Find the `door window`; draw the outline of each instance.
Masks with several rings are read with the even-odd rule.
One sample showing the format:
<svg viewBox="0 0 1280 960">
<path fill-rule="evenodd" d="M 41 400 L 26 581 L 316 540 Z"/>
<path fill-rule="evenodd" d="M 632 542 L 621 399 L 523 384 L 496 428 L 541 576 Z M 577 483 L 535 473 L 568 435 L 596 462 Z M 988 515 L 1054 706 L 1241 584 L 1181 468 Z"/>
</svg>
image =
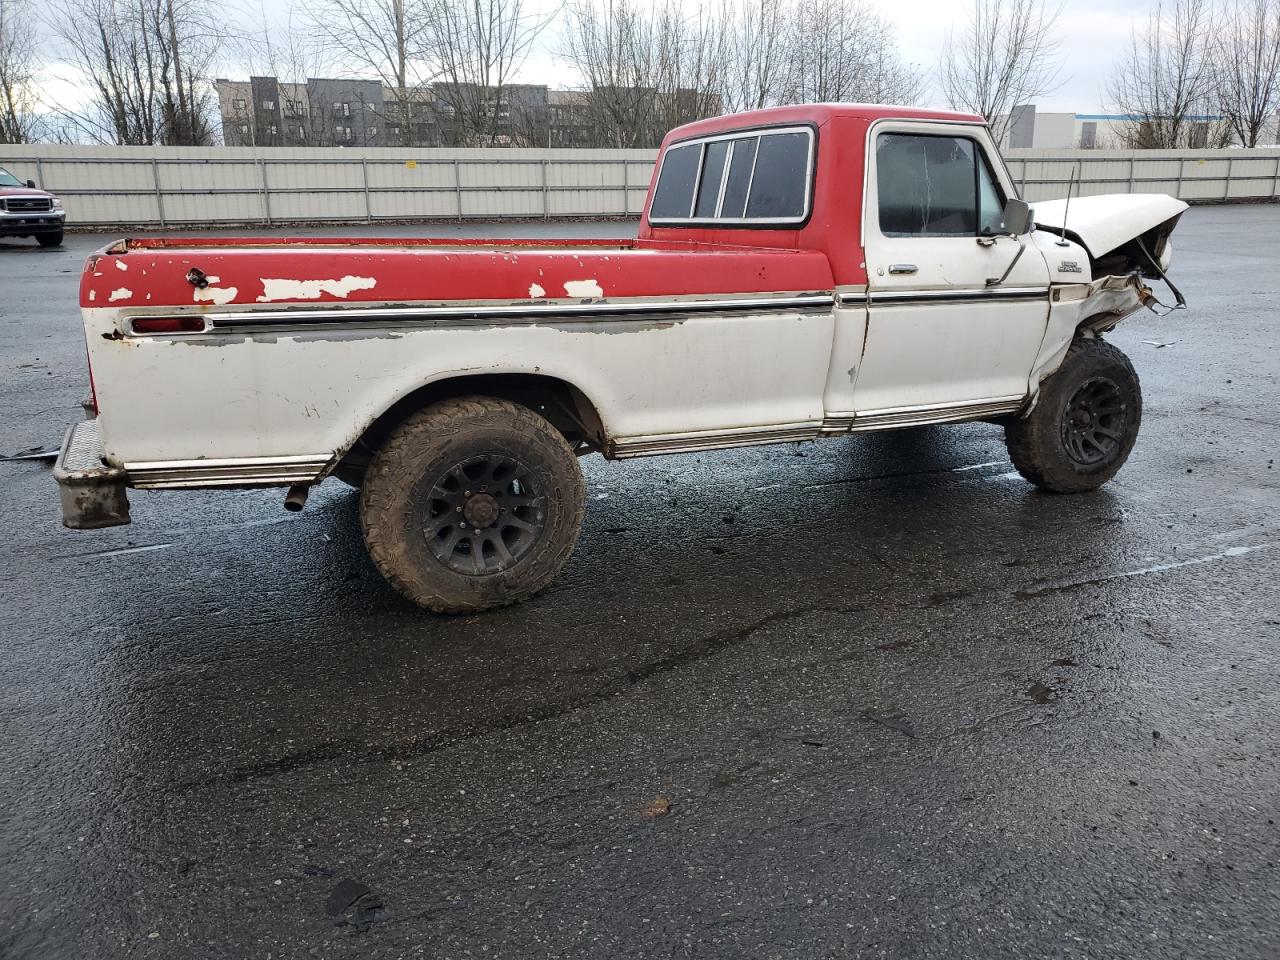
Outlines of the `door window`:
<svg viewBox="0 0 1280 960">
<path fill-rule="evenodd" d="M 889 237 L 968 237 L 1003 233 L 1003 195 L 977 142 L 964 137 L 915 134 L 881 134 L 877 140 L 877 183 L 880 232 Z"/>
</svg>

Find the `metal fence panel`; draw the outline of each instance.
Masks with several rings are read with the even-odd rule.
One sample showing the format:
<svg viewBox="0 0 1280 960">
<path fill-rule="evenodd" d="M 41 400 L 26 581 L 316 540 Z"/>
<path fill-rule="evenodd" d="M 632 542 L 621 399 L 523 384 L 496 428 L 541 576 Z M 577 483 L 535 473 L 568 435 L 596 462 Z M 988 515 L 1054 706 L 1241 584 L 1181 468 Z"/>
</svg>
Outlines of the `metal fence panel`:
<svg viewBox="0 0 1280 960">
<path fill-rule="evenodd" d="M 107 147 L 35 144 L 0 146 L 0 163 L 22 179 L 30 178 L 65 197 L 70 227 L 158 227 L 296 222 L 359 222 L 406 219 L 637 216 L 643 204 L 657 151 L 648 150 L 221 148 Z M 1265 200 L 1280 199 L 1280 148 L 1248 150 L 1147 151 L 1010 150 L 1005 163 L 1024 198 L 1033 201 L 1065 196 L 1073 178 L 1078 178 L 1077 195 L 1163 191 L 1190 201 Z"/>
</svg>

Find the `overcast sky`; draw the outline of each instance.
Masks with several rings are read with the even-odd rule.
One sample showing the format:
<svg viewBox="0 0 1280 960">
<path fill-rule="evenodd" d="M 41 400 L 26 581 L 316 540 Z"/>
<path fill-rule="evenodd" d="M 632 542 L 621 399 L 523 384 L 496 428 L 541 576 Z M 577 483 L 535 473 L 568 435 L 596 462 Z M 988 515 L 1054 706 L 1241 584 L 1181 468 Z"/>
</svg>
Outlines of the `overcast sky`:
<svg viewBox="0 0 1280 960">
<path fill-rule="evenodd" d="M 1132 26 L 1142 26 L 1157 0 L 1071 0 L 1058 19 L 1057 30 L 1060 36 L 1061 86 L 1053 93 L 1037 101 L 1039 110 L 1088 113 L 1106 112 L 1106 82 L 1130 38 Z M 964 0 L 871 0 L 897 23 L 897 42 L 905 60 L 922 68 L 930 78 L 928 106 L 947 106 L 932 80 L 947 31 L 968 10 Z M 528 81 L 564 87 L 565 67 L 553 57 L 557 39 L 548 36 L 527 65 Z M 264 0 L 281 4 L 285 0 Z"/>
<path fill-rule="evenodd" d="M 1144 22 L 1155 0 L 1073 0 L 1058 19 L 1062 67 L 1059 89 L 1037 101 L 1039 110 L 1087 113 L 1107 112 L 1105 86 L 1116 59 L 1121 55 L 1134 25 Z M 965 11 L 962 0 L 873 0 L 897 25 L 897 40 L 904 59 L 922 69 L 929 78 L 927 104 L 935 106 L 946 106 L 932 79 L 947 30 Z M 578 78 L 555 54 L 561 43 L 557 32 L 565 17 L 557 16 L 526 63 L 520 80 L 557 87 L 573 86 Z M 82 100 L 74 78 L 55 65 L 43 71 L 48 95 L 67 105 Z M 251 20 L 258 20 L 260 8 L 268 19 L 282 21 L 294 0 L 245 0 L 245 7 L 256 10 Z M 243 78 L 255 69 L 251 60 L 239 62 L 232 56 L 223 64 L 219 74 Z M 533 4 L 548 9 L 554 7 L 556 0 L 532 0 Z"/>
</svg>

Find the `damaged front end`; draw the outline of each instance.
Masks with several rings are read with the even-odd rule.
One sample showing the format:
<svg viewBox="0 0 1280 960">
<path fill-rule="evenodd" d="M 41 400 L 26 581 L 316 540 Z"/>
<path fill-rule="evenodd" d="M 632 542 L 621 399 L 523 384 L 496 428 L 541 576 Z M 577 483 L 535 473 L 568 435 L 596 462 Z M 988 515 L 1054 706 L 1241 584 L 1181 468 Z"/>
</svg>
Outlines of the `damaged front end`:
<svg viewBox="0 0 1280 960">
<path fill-rule="evenodd" d="M 1138 271 L 1123 275 L 1108 275 L 1086 284 L 1061 285 L 1053 288 L 1052 299 L 1054 303 L 1068 303 L 1081 300 L 1077 315 L 1083 319 L 1076 327 L 1077 331 L 1095 335 L 1109 331 L 1126 317 L 1143 307 L 1157 311 L 1163 306 Z M 1173 310 L 1186 305 L 1178 293 L 1178 303 Z"/>
<path fill-rule="evenodd" d="M 1071 284 L 1055 289 L 1056 301 L 1081 300 L 1079 330 L 1100 333 L 1113 328 L 1121 319 L 1144 306 L 1158 313 L 1184 308 L 1187 302 L 1166 272 L 1172 260 L 1171 235 L 1188 204 L 1164 194 L 1128 194 L 1082 197 L 1037 203 L 1033 212 L 1037 229 L 1059 236 L 1061 244 L 1069 242 L 1083 248 L 1089 259 L 1091 283 Z M 1162 303 L 1147 284 L 1148 279 L 1164 282 L 1174 299 L 1172 306 Z"/>
</svg>

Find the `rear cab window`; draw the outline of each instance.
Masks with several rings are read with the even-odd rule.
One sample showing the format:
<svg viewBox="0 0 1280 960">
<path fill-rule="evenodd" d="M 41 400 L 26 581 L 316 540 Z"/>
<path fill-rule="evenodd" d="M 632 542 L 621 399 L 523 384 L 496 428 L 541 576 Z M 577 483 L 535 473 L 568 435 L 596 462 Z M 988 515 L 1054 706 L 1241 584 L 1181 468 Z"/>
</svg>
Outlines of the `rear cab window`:
<svg viewBox="0 0 1280 960">
<path fill-rule="evenodd" d="M 962 237 L 993 236 L 1003 232 L 1004 194 L 978 141 L 964 136 L 891 132 L 877 134 L 876 147 L 877 215 L 880 232 L 887 237 Z"/>
<path fill-rule="evenodd" d="M 816 138 L 813 129 L 807 125 L 740 131 L 670 145 L 664 153 L 648 217 L 651 225 L 763 226 L 800 225 L 807 221 L 811 208 Z"/>
</svg>

